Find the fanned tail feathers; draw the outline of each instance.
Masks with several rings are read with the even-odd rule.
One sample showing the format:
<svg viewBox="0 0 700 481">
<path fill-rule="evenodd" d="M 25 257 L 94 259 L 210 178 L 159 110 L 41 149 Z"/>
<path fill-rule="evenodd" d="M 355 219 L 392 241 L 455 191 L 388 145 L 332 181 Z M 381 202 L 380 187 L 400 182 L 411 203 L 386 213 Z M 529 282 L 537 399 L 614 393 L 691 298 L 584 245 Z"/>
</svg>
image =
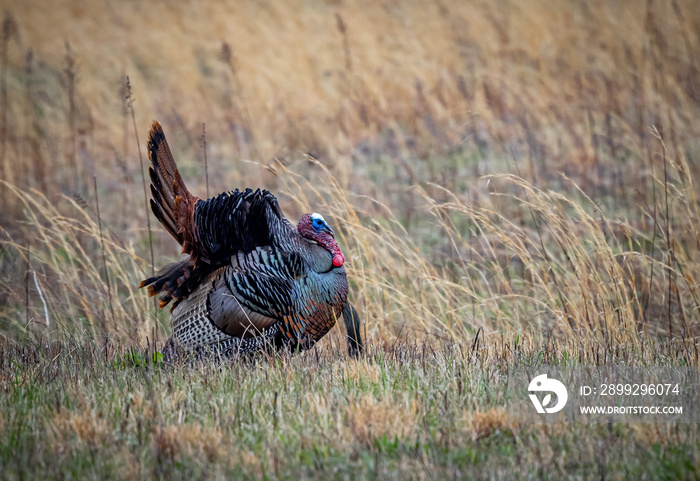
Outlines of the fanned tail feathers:
<svg viewBox="0 0 700 481">
<path fill-rule="evenodd" d="M 192 253 L 195 245 L 194 223 L 193 219 L 196 201 L 200 200 L 189 192 L 179 172 L 159 122 L 154 121 L 151 127 L 147 144 L 149 158 L 152 165 L 149 169 L 152 198 L 150 202 L 152 211 L 157 219 L 181 246 L 183 253 Z M 140 287 L 148 286 L 149 295 L 154 296 L 162 293 L 160 303 L 161 309 L 172 300 L 177 301 L 187 295 L 191 289 L 191 282 L 187 282 L 192 272 L 196 260 L 193 255 L 191 258 L 169 265 L 155 276 L 141 282 Z"/>
<path fill-rule="evenodd" d="M 165 137 L 162 127 L 158 122 L 154 121 L 149 132 L 148 147 L 149 158 L 152 164 L 149 170 L 152 198 L 150 202 L 153 213 L 170 234 L 183 246 L 183 253 L 190 253 L 194 246 L 195 239 L 192 231 L 194 207 L 198 199 L 189 192 L 179 172 Z"/>
</svg>

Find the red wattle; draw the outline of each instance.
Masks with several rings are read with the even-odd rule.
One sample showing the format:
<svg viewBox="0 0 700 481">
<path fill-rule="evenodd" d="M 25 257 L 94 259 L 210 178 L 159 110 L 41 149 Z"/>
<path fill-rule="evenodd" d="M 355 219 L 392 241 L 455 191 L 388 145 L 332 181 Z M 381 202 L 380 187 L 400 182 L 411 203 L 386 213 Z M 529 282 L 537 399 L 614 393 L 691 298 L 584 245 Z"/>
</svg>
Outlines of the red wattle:
<svg viewBox="0 0 700 481">
<path fill-rule="evenodd" d="M 343 265 L 345 260 L 345 259 L 343 254 L 339 252 L 333 258 L 333 264 L 335 267 L 339 267 Z"/>
</svg>

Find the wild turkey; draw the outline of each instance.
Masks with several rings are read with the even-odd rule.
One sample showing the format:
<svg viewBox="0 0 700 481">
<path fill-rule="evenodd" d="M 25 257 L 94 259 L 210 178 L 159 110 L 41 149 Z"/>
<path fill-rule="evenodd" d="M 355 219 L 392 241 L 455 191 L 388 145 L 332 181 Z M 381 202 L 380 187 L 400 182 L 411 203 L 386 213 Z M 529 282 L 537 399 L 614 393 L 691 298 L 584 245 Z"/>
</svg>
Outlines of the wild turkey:
<svg viewBox="0 0 700 481">
<path fill-rule="evenodd" d="M 351 355 L 357 355 L 362 349 L 358 314 L 347 300 L 348 287 L 343 254 L 334 238 L 334 233 L 320 214 L 304 214 L 295 228 L 284 216 L 275 197 L 266 190 L 234 190 L 206 200 L 197 198 L 188 191 L 178 170 L 160 124 L 155 120 L 150 129 L 147 147 L 152 166 L 149 170 L 151 181 L 151 209 L 162 225 L 178 242 L 189 257 L 166 267 L 155 276 L 144 280 L 139 287 L 148 286 L 149 296 L 160 295 L 160 308 L 171 303 L 173 333 L 168 342 L 168 352 L 181 348 L 199 353 L 216 353 L 228 356 L 272 347 L 279 348 L 287 346 L 293 350 L 310 348 L 334 326 L 338 315 L 343 315 L 348 331 L 348 348 Z"/>
</svg>

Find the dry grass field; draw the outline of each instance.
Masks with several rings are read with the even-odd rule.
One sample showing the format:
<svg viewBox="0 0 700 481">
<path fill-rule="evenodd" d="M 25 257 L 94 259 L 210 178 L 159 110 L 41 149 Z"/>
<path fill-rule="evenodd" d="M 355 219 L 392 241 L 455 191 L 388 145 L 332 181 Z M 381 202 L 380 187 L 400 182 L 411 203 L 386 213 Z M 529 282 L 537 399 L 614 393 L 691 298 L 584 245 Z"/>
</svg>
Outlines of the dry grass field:
<svg viewBox="0 0 700 481">
<path fill-rule="evenodd" d="M 693 0 L 554 2 L 539 1 L 401 2 L 127 2 L 33 0 L 1 3 L 0 74 L 0 433 L 0 477 L 12 480 L 52 476 L 63 479 L 386 478 L 483 477 L 499 479 L 696 479 L 700 474 L 699 435 L 697 425 L 512 425 L 504 411 L 509 400 L 493 374 L 514 364 L 609 364 L 698 366 L 700 316 L 700 214 L 695 183 L 700 177 L 700 9 Z M 163 365 L 152 357 L 169 333 L 169 319 L 138 287 L 139 281 L 178 256 L 179 249 L 146 209 L 145 138 L 152 119 L 161 121 L 189 188 L 201 198 L 237 187 L 264 187 L 275 193 L 290 220 L 315 210 L 328 218 L 346 255 L 352 299 L 363 318 L 369 353 L 361 360 L 346 359 L 342 328 L 336 328 L 312 351 L 293 357 L 215 365 Z"/>
</svg>

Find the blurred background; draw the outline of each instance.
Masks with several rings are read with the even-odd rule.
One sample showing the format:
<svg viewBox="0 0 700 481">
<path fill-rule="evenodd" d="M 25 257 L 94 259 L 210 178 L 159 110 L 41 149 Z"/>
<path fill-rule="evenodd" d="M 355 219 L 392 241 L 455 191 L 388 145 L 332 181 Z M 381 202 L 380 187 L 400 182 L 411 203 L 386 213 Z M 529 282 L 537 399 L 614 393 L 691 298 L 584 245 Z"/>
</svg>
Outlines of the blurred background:
<svg viewBox="0 0 700 481">
<path fill-rule="evenodd" d="M 177 257 L 179 248 L 146 209 L 146 139 L 151 120 L 160 120 L 189 189 L 201 198 L 234 188 L 265 187 L 277 195 L 290 221 L 312 210 L 324 214 L 338 232 L 351 282 L 351 299 L 357 304 L 370 339 L 387 340 L 400 336 L 462 339 L 482 328 L 487 336 L 508 333 L 585 337 L 607 342 L 639 342 L 645 334 L 672 338 L 699 334 L 697 177 L 700 158 L 700 9 L 694 0 L 396 2 L 294 1 L 287 2 L 49 1 L 4 2 L 0 65 L 0 334 L 13 338 L 34 333 L 110 336 L 140 341 L 167 336 L 170 321 L 137 286 L 141 279 Z"/>
</svg>

